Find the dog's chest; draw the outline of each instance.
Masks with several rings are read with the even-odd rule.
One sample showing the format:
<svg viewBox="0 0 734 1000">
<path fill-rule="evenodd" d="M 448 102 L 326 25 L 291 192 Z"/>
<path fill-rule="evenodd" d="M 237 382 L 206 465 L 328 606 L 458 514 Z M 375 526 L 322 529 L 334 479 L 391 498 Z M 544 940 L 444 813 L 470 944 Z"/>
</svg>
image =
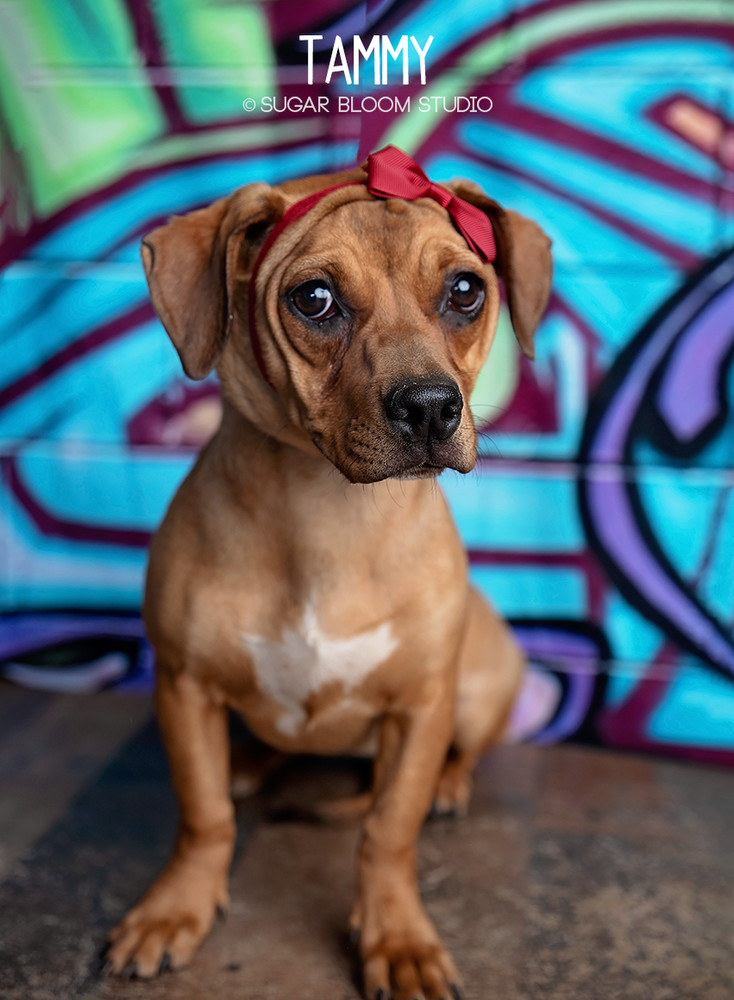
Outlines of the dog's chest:
<svg viewBox="0 0 734 1000">
<path fill-rule="evenodd" d="M 278 641 L 243 632 L 242 641 L 251 658 L 257 686 L 261 693 L 276 702 L 280 710 L 275 726 L 285 737 L 295 737 L 308 723 L 312 704 L 324 693 L 336 694 L 341 707 L 347 706 L 355 689 L 378 667 L 388 659 L 399 645 L 388 622 L 346 638 L 335 638 L 323 630 L 313 606 L 308 605 L 297 628 L 285 626 Z"/>
</svg>

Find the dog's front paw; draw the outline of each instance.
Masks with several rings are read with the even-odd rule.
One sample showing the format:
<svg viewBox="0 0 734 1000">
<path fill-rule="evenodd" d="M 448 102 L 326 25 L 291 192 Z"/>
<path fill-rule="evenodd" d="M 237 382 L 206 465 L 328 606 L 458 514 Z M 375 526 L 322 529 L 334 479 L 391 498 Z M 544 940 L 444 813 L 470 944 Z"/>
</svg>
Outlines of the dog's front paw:
<svg viewBox="0 0 734 1000">
<path fill-rule="evenodd" d="M 103 958 L 102 975 L 122 975 L 128 978 L 151 978 L 169 969 L 177 970 L 186 966 L 211 928 L 218 913 L 225 914 L 228 901 L 226 886 L 215 887 L 201 872 L 184 865 L 167 869 L 141 900 L 109 935 Z"/>
<path fill-rule="evenodd" d="M 439 941 L 432 943 L 416 940 L 387 939 L 363 953 L 363 974 L 364 990 L 367 1000 L 439 1000 L 460 1000 L 462 995 L 453 961 Z"/>
<path fill-rule="evenodd" d="M 442 944 L 429 919 L 419 903 L 411 917 L 407 911 L 399 912 L 389 907 L 372 920 L 368 917 L 359 929 L 359 949 L 362 965 L 364 994 L 368 1000 L 463 1000 L 459 977 L 451 957 Z"/>
</svg>

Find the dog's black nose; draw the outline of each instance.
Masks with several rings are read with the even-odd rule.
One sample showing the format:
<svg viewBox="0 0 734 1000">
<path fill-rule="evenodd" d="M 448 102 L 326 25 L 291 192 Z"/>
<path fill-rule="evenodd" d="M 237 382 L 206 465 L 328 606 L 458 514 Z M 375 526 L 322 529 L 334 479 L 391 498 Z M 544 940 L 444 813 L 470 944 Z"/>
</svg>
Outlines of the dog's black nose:
<svg viewBox="0 0 734 1000">
<path fill-rule="evenodd" d="M 384 400 L 385 412 L 390 423 L 404 440 L 414 443 L 427 443 L 431 441 L 443 441 L 452 436 L 459 426 L 463 404 L 462 396 L 457 384 L 443 375 L 411 380 L 402 380 L 388 390 Z"/>
</svg>

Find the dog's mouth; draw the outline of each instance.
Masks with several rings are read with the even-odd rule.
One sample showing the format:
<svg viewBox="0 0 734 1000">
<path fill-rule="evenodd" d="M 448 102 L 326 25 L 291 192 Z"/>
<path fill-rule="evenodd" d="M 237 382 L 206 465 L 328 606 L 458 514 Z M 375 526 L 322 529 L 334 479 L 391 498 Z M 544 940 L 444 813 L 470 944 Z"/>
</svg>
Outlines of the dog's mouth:
<svg viewBox="0 0 734 1000">
<path fill-rule="evenodd" d="M 475 441 L 468 436 L 458 433 L 445 441 L 432 441 L 421 443 L 396 442 L 392 453 L 393 467 L 389 474 L 389 478 L 404 479 L 415 479 L 436 478 L 449 468 L 465 474 L 473 468 L 476 457 Z"/>
<path fill-rule="evenodd" d="M 468 473 L 474 465 L 475 455 L 471 458 L 462 451 L 453 452 L 448 449 L 441 449 L 447 454 L 437 455 L 430 452 L 420 457 L 413 455 L 403 456 L 395 462 L 382 478 L 402 480 L 433 479 L 437 478 L 448 469 L 452 469 L 461 473 Z"/>
<path fill-rule="evenodd" d="M 424 479 L 436 478 L 442 474 L 446 469 L 446 465 L 437 465 L 426 463 L 425 464 L 413 466 L 395 473 L 391 478 L 401 480 Z"/>
<path fill-rule="evenodd" d="M 312 433 L 311 437 L 315 446 L 346 479 L 352 483 L 371 484 L 391 479 L 402 480 L 436 479 L 448 468 L 464 473 L 470 471 L 474 464 L 475 452 L 469 453 L 463 449 L 444 446 L 437 448 L 400 447 L 394 440 L 387 439 L 379 447 L 375 446 L 363 451 L 346 450 L 342 456 L 341 449 L 333 447 L 333 443 L 325 441 L 322 435 Z"/>
</svg>

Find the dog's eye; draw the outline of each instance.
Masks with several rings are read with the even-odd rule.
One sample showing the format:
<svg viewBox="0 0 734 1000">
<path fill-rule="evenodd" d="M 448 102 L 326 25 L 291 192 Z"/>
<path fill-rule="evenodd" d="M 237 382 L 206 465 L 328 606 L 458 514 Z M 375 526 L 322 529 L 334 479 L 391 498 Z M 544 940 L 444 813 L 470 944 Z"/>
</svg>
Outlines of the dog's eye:
<svg viewBox="0 0 734 1000">
<path fill-rule="evenodd" d="M 469 272 L 458 274 L 451 287 L 448 300 L 448 307 L 459 313 L 470 313 L 476 310 L 484 300 L 485 288 L 484 282 L 479 276 Z"/>
<path fill-rule="evenodd" d="M 325 321 L 340 314 L 332 292 L 322 280 L 311 280 L 297 287 L 291 294 L 291 300 L 296 309 L 305 317 L 311 320 Z"/>
</svg>

